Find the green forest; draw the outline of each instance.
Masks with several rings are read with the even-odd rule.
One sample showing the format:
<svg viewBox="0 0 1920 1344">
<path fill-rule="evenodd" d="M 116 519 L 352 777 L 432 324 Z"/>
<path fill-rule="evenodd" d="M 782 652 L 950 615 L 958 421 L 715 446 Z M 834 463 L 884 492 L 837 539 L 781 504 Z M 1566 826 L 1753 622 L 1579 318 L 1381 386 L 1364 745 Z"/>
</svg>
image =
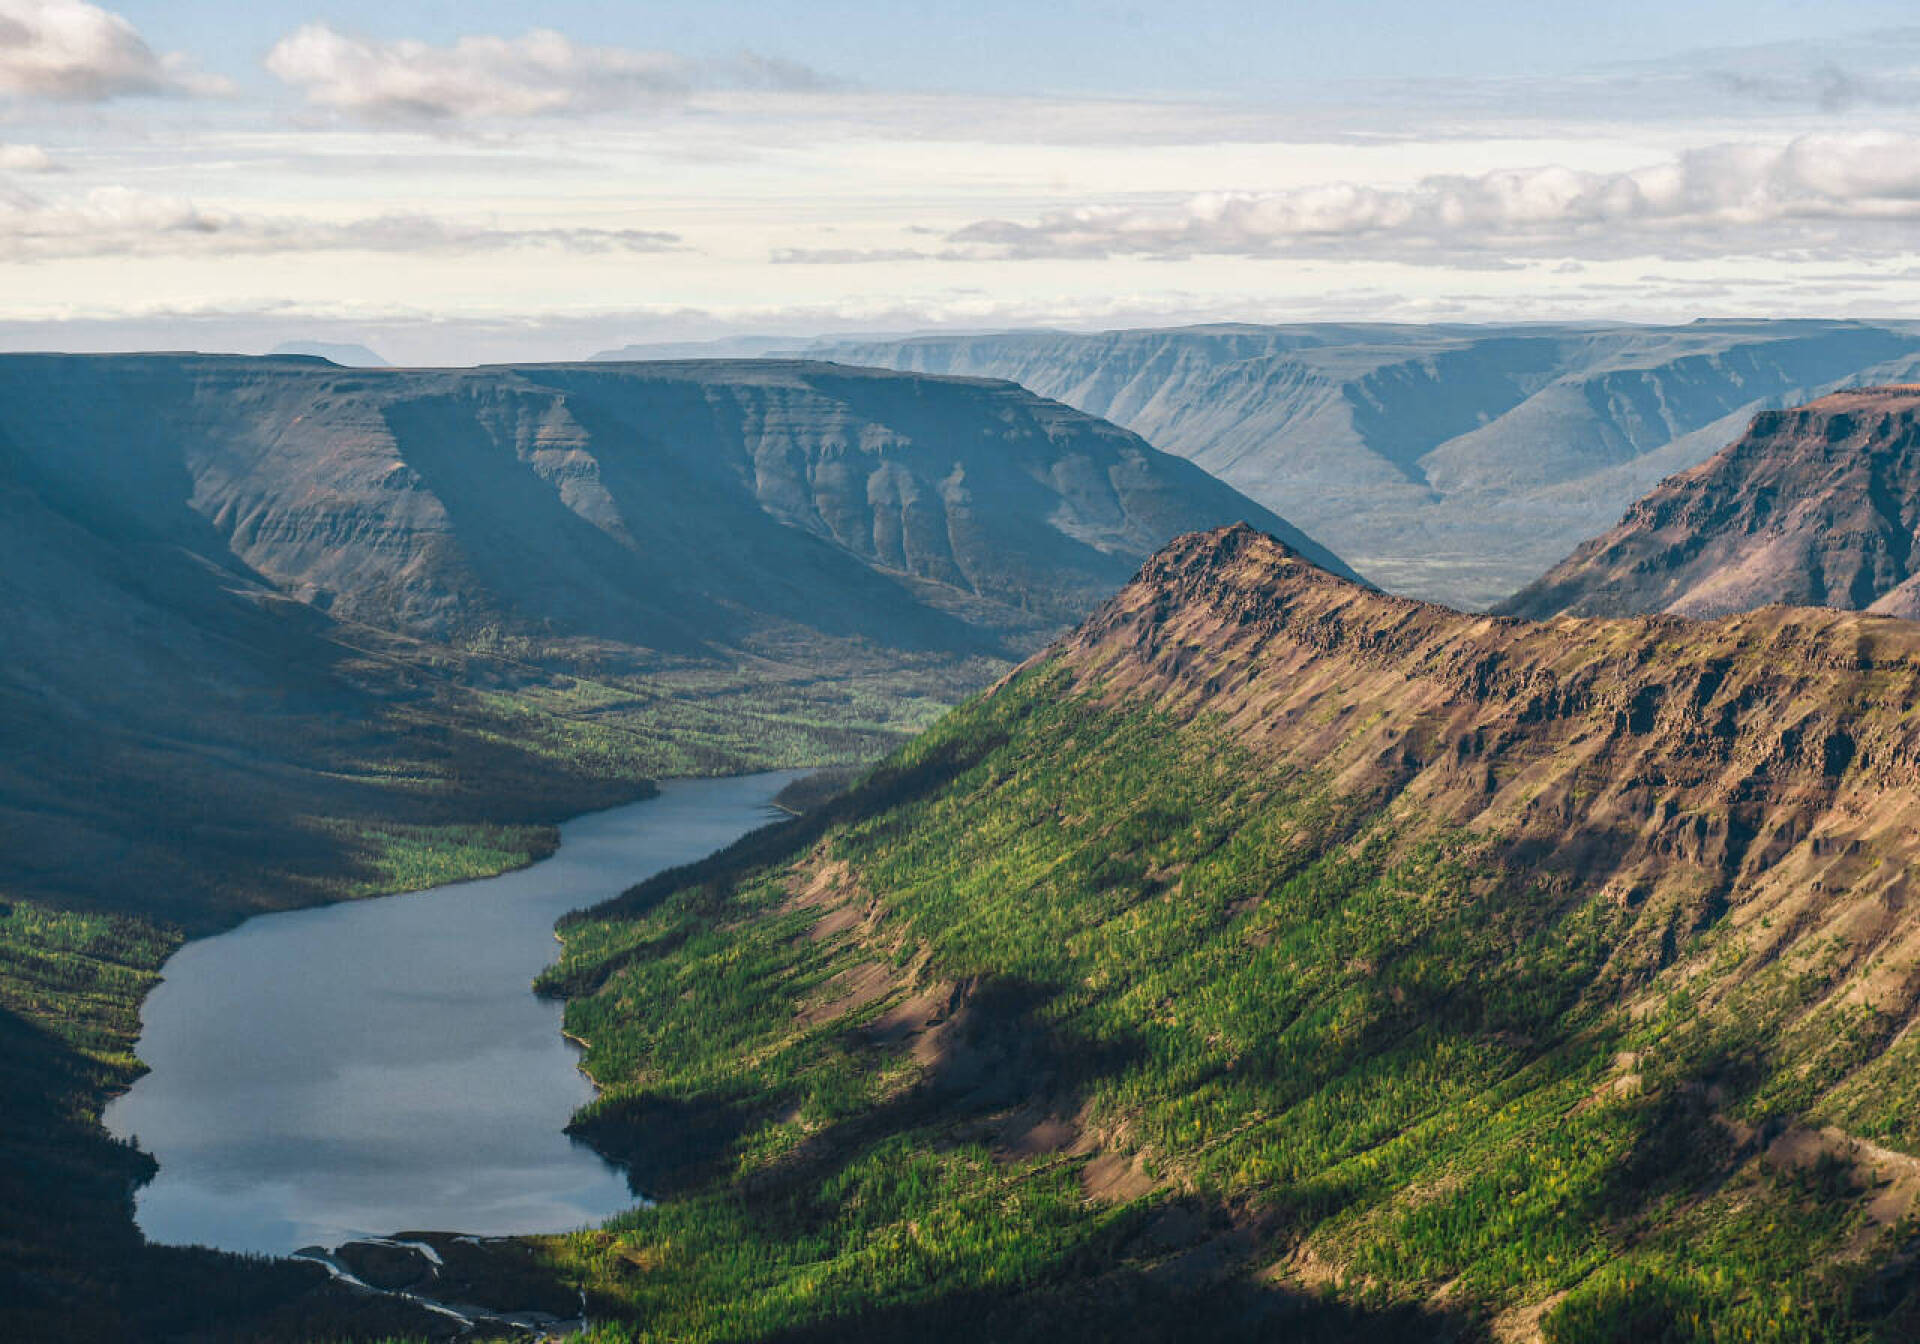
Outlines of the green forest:
<svg viewBox="0 0 1920 1344">
<path fill-rule="evenodd" d="M 1825 982 L 1781 967 L 1707 1007 L 1663 966 L 1741 955 L 1706 928 L 1680 949 L 1632 907 L 1506 862 L 1496 843 L 1252 755 L 1208 717 L 1169 716 L 1085 686 L 1046 663 L 955 713 L 810 820 L 757 836 L 564 927 L 565 954 L 541 987 L 562 996 L 603 1095 L 579 1118 L 579 1132 L 628 1161 L 660 1201 L 600 1231 L 551 1242 L 555 1266 L 589 1288 L 600 1339 L 1050 1338 L 1131 1335 L 1302 1338 L 1483 1337 L 1534 1324 L 1551 1344 L 1628 1340 L 1893 1341 L 1920 1329 L 1910 1265 L 1920 1229 L 1881 1216 L 1859 1166 L 1814 1146 L 1804 1163 L 1763 1161 L 1751 1136 L 1835 1121 L 1908 1148 L 1920 1141 L 1920 1109 L 1857 1076 L 1880 1042 L 1874 1021 L 1798 1023 Z"/>
</svg>

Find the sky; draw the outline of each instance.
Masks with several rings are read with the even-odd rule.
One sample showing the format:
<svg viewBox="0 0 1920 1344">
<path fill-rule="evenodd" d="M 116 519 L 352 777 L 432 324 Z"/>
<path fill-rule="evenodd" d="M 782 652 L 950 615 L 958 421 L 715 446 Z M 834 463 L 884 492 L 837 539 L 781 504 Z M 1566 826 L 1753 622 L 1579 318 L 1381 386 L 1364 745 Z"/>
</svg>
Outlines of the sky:
<svg viewBox="0 0 1920 1344">
<path fill-rule="evenodd" d="M 1920 315 L 1920 33 L 1910 7 L 1864 0 L 1582 4 L 1059 0 L 942 5 L 860 0 L 706 0 L 706 4 L 368 0 L 0 0 L 0 348 L 264 350 L 286 340 L 358 341 L 407 364 L 574 358 L 626 344 L 1026 326 L 1090 329 L 1213 321 L 1683 321 L 1701 317 Z"/>
</svg>

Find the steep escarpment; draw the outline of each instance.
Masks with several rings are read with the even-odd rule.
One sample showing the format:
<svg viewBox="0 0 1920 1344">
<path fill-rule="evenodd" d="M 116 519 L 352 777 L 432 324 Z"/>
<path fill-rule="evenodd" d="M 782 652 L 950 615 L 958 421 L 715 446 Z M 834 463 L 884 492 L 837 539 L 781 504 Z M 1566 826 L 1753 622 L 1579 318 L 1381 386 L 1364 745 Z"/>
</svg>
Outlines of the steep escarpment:
<svg viewBox="0 0 1920 1344">
<path fill-rule="evenodd" d="M 1615 528 L 1583 544 L 1571 556 L 1504 604 L 1502 609 L 1535 617 L 1562 611 L 1599 616 L 1663 611 L 1707 617 L 1778 603 L 1867 610 L 1908 617 L 1920 615 L 1915 545 L 1920 528 L 1920 389 L 1894 386 L 1835 394 L 1796 409 L 1759 415 L 1743 435 L 1704 464 L 1666 480 L 1630 509 Z"/>
<path fill-rule="evenodd" d="M 1078 617 L 1155 547 L 1182 530 L 1241 517 L 1279 529 L 1331 565 L 1339 564 L 1257 505 L 1125 432 L 1010 386 L 778 363 L 555 366 L 442 371 L 346 370 L 319 361 L 157 356 L 86 358 L 16 356 L 0 361 L 0 400 L 13 450 L 63 489 L 107 504 L 218 564 L 238 563 L 281 590 L 337 615 L 444 640 L 489 629 L 529 635 L 678 654 L 789 647 L 795 639 L 857 640 L 896 649 L 984 652 L 1024 647 Z"/>
<path fill-rule="evenodd" d="M 655 1326 L 726 1337 L 830 1337 L 856 1318 L 888 1337 L 1031 1337 L 1088 1320 L 1151 1335 L 1382 1337 L 1900 1339 L 1920 1320 L 1913 1275 L 1920 1155 L 1920 935 L 1906 876 L 1920 852 L 1920 628 L 1874 615 L 1774 608 L 1705 625 L 1672 618 L 1537 623 L 1460 613 L 1355 587 L 1247 527 L 1179 540 L 1069 637 L 939 725 L 818 813 L 568 924 L 564 960 L 549 978 L 605 1092 L 579 1126 L 663 1196 L 659 1207 L 554 1249 L 612 1313 L 643 1303 Z M 722 1244 L 758 1267 L 744 1291 L 691 1248 Z"/>
<path fill-rule="evenodd" d="M 819 344 L 812 351 L 847 362 L 938 372 L 1003 377 L 1135 430 L 1159 447 L 1186 457 L 1300 524 L 1389 590 L 1470 607 L 1486 606 L 1542 572 L 1668 472 L 1696 464 L 1728 441 L 1756 411 L 1799 403 L 1838 386 L 1895 380 L 1920 356 L 1920 334 L 1908 325 L 1797 321 L 1702 322 L 1676 327 L 1546 324 L 1509 326 L 1346 324 L 1202 327 L 1088 334 L 1037 332 Z"/>
</svg>

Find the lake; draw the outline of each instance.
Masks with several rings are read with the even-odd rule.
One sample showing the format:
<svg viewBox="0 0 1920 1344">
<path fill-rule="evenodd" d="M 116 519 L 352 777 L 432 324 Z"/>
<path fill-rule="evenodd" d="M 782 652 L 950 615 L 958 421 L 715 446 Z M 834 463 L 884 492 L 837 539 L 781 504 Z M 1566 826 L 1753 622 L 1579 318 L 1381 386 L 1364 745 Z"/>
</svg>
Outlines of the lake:
<svg viewBox="0 0 1920 1344">
<path fill-rule="evenodd" d="M 164 965 L 162 982 L 144 1003 L 138 1054 L 152 1069 L 106 1109 L 108 1130 L 137 1141 L 160 1162 L 158 1178 L 137 1195 L 136 1219 L 150 1241 L 275 1254 L 405 1230 L 443 1230 L 485 1235 L 563 1231 L 597 1222 L 637 1202 L 622 1173 L 562 1132 L 572 1112 L 593 1095 L 561 1030 L 561 1006 L 535 998 L 530 982 L 558 953 L 552 925 L 569 910 L 602 901 L 661 869 L 698 859 L 780 815 L 770 801 L 797 771 L 664 784 L 658 798 L 566 822 L 556 855 L 515 873 L 413 893 L 257 917 L 229 932 L 185 945 Z"/>
</svg>

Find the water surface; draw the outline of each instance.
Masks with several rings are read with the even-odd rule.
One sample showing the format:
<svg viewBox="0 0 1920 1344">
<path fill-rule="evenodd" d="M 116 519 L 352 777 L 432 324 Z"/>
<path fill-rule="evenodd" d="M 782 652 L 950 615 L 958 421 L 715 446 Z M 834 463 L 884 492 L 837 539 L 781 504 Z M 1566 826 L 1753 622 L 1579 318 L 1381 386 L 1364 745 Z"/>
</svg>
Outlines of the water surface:
<svg viewBox="0 0 1920 1344">
<path fill-rule="evenodd" d="M 181 947 L 143 1007 L 139 1055 L 152 1069 L 105 1113 L 110 1132 L 137 1140 L 160 1161 L 158 1178 L 137 1195 L 136 1219 L 150 1241 L 273 1253 L 405 1230 L 450 1230 L 484 1235 L 562 1231 L 597 1222 L 635 1203 L 622 1174 L 561 1132 L 571 1113 L 593 1094 L 560 1030 L 561 1006 L 534 998 L 529 982 L 558 954 L 552 924 L 566 911 L 604 899 L 661 869 L 697 859 L 777 816 L 769 803 L 793 771 L 727 779 L 666 782 L 658 798 L 567 822 L 557 855 L 516 873 L 404 895 L 258 917 L 227 933 Z"/>
</svg>

